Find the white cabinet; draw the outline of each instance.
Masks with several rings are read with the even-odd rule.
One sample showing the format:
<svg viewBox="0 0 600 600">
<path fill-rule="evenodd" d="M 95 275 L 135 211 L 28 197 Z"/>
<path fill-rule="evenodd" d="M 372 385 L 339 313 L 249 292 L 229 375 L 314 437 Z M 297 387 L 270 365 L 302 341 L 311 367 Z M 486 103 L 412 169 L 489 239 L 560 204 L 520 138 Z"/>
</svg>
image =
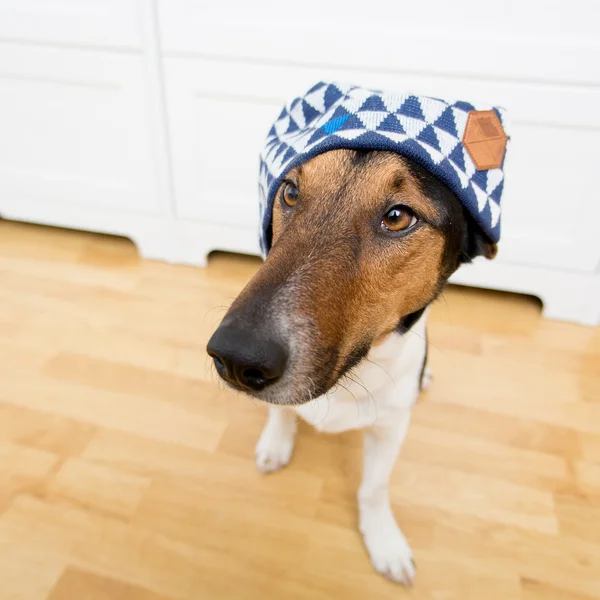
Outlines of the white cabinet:
<svg viewBox="0 0 600 600">
<path fill-rule="evenodd" d="M 153 151 L 153 118 L 145 89 L 143 58 L 137 55 L 116 55 L 100 52 L 3 44 L 0 54 L 0 198 L 10 205 L 24 202 L 55 203 L 74 211 L 88 207 L 102 207 L 108 210 L 126 210 L 150 213 L 158 211 L 162 200 L 155 176 L 157 168 Z"/>
<path fill-rule="evenodd" d="M 88 0 L 0 0 L 0 217 L 9 218 L 129 236 L 136 242 L 146 256 L 175 259 L 178 251 L 168 242 L 173 204 L 156 32 L 155 7 L 151 0 L 104 1 Z"/>
<path fill-rule="evenodd" d="M 265 0 L 215 4 L 184 0 L 0 0 L 0 216 L 128 235 L 147 257 L 202 265 L 212 249 L 258 254 L 257 166 L 264 137 L 285 101 L 323 79 L 449 98 L 459 98 L 503 105 L 509 111 L 512 138 L 503 206 L 503 232 L 498 259 L 461 268 L 453 282 L 533 294 L 543 299 L 545 315 L 590 324 L 600 321 L 600 200 L 595 175 L 600 159 L 600 41 L 597 27 L 600 9 L 593 0 L 574 0 L 567 6 L 562 0 L 500 1 L 491 16 L 477 0 L 431 1 L 425 15 L 423 4 L 401 0 L 374 0 L 370 3 L 305 1 L 299 6 Z"/>
</svg>

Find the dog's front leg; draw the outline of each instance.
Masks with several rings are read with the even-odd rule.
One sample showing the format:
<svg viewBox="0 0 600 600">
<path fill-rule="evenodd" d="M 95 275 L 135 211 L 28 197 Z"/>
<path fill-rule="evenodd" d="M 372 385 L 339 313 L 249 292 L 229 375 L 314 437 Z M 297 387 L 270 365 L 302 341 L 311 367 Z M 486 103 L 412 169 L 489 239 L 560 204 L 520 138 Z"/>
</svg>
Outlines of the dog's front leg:
<svg viewBox="0 0 600 600">
<path fill-rule="evenodd" d="M 288 408 L 280 406 L 270 406 L 268 419 L 256 447 L 256 463 L 259 470 L 263 473 L 267 473 L 281 469 L 289 463 L 292 454 L 297 426 L 296 415 L 294 411 Z"/>
<path fill-rule="evenodd" d="M 365 430 L 364 447 L 364 465 L 363 478 L 358 495 L 359 513 L 359 526 L 375 569 L 391 579 L 409 586 L 414 582 L 415 568 L 411 550 L 392 513 L 389 495 L 389 480 L 398 454 L 407 431 L 410 419 L 410 408 L 399 419 L 390 424 L 372 426 Z"/>
</svg>

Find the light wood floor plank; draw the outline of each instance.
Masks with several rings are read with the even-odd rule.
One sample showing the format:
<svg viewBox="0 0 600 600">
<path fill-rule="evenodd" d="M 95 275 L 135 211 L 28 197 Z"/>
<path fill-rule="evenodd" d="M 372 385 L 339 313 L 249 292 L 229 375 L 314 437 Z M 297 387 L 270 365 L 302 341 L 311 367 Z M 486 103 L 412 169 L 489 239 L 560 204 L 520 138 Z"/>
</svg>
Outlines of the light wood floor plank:
<svg viewBox="0 0 600 600">
<path fill-rule="evenodd" d="M 542 320 L 538 300 L 509 294 L 450 286 L 432 309 L 430 336 L 434 383 L 417 404 L 406 444 L 392 477 L 392 506 L 413 549 L 418 570 L 416 587 L 408 593 L 372 571 L 357 529 L 356 492 L 361 476 L 362 435 L 358 431 L 329 437 L 300 424 L 296 451 L 286 471 L 265 477 L 255 470 L 253 452 L 266 415 L 265 407 L 218 384 L 204 350 L 208 338 L 229 304 L 261 264 L 259 259 L 215 253 L 205 270 L 141 260 L 131 242 L 119 238 L 0 222 L 0 600 L 189 600 L 208 599 L 365 600 L 407 597 L 424 600 L 600 600 L 600 329 Z"/>
</svg>

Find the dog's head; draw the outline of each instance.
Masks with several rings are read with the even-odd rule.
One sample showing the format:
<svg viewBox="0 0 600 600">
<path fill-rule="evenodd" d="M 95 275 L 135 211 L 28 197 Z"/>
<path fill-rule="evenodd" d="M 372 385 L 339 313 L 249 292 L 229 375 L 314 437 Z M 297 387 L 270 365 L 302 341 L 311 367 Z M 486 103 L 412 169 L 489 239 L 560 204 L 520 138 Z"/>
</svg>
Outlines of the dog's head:
<svg viewBox="0 0 600 600">
<path fill-rule="evenodd" d="M 402 331 L 438 295 L 449 276 L 462 264 L 480 254 L 493 259 L 497 249 L 474 224 L 455 195 L 424 168 L 392 152 L 335 150 L 319 155 L 287 174 L 274 201 L 272 224 L 272 248 L 265 263 L 235 301 L 207 346 L 220 376 L 232 386 L 265 401 L 277 404 L 301 404 L 328 391 L 344 374 L 366 356 L 373 342 L 388 334 Z"/>
</svg>

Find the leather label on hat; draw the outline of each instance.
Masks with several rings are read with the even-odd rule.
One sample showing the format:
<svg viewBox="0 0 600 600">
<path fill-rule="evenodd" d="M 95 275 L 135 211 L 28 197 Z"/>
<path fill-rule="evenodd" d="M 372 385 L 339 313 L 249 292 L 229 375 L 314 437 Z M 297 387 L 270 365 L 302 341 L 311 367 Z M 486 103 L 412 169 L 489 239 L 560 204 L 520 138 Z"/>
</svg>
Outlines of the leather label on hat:
<svg viewBox="0 0 600 600">
<path fill-rule="evenodd" d="M 477 170 L 486 170 L 502 167 L 507 141 L 507 137 L 500 120 L 495 111 L 473 111 L 469 113 L 463 139 L 463 143 L 476 166 Z"/>
</svg>

